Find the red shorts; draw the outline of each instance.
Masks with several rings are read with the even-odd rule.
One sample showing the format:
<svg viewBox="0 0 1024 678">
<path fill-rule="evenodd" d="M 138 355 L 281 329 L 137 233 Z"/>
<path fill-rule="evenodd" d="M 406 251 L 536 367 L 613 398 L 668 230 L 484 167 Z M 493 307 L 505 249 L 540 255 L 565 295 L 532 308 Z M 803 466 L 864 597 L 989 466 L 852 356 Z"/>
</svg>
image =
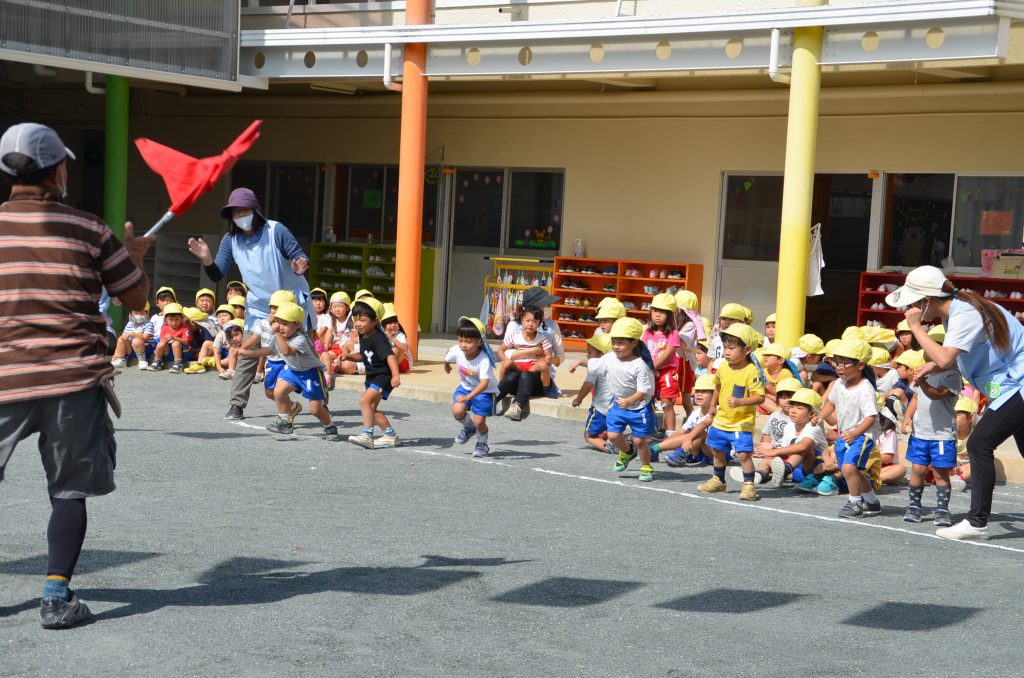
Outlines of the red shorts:
<svg viewBox="0 0 1024 678">
<path fill-rule="evenodd" d="M 679 358 L 680 364 L 678 370 L 678 377 L 681 393 L 691 393 L 695 382 L 695 374 L 688 361 L 684 358 Z"/>
<path fill-rule="evenodd" d="M 535 361 L 529 360 L 531 361 L 514 361 L 520 372 L 528 372 L 535 366 Z"/>
<path fill-rule="evenodd" d="M 408 359 L 403 357 L 399 365 L 399 373 L 406 373 L 410 371 L 410 365 Z"/>
<path fill-rule="evenodd" d="M 339 345 L 333 345 L 327 349 L 329 352 L 336 357 L 340 357 L 342 353 L 342 347 Z"/>
<path fill-rule="evenodd" d="M 670 399 L 674 400 L 681 395 L 679 384 L 679 376 L 676 366 L 669 368 L 662 368 L 658 373 L 658 379 L 655 390 L 655 398 L 660 399 Z"/>
</svg>

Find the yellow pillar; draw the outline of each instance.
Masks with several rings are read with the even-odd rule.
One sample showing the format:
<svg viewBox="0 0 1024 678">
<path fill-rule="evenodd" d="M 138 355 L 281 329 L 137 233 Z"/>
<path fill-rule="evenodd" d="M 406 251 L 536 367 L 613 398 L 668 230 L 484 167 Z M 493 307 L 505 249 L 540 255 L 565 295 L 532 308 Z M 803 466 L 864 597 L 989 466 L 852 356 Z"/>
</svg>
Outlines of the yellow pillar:
<svg viewBox="0 0 1024 678">
<path fill-rule="evenodd" d="M 822 27 L 795 28 L 794 33 L 783 194 L 776 313 L 776 342 L 792 347 L 804 331 L 807 289 L 807 282 L 817 125 L 820 87 L 820 57 L 822 45 Z M 827 5 L 827 0 L 800 0 L 799 6 Z"/>
<path fill-rule="evenodd" d="M 406 44 L 403 50 L 404 55 L 400 145 L 396 251 L 395 304 L 401 324 L 406 332 L 414 359 L 418 357 L 419 290 L 422 241 L 423 195 L 425 164 L 427 106 L 426 44 Z M 406 25 L 430 23 L 430 0 L 406 0 Z"/>
</svg>

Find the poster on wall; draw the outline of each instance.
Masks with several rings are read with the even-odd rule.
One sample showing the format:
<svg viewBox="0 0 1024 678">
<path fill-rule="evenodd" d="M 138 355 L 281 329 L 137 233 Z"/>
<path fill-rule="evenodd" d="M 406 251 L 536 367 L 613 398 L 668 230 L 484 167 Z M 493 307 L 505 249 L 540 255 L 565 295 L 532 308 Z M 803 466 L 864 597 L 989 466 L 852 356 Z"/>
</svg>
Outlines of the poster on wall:
<svg viewBox="0 0 1024 678">
<path fill-rule="evenodd" d="M 1001 236 L 1007 236 L 1012 234 L 1012 223 L 1013 213 L 1010 211 L 982 211 L 981 215 L 980 230 L 980 235 Z"/>
</svg>

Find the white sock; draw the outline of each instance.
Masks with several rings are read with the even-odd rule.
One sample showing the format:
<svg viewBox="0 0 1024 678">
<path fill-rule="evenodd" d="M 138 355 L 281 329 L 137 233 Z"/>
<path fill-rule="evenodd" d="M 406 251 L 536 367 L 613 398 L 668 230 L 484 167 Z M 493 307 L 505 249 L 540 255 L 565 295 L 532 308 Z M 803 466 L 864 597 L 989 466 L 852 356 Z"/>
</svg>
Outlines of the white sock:
<svg viewBox="0 0 1024 678">
<path fill-rule="evenodd" d="M 462 418 L 456 420 L 465 428 L 474 428 L 470 415 L 467 412 Z"/>
<path fill-rule="evenodd" d="M 865 491 L 862 496 L 865 503 L 877 503 L 877 497 L 873 491 Z"/>
<path fill-rule="evenodd" d="M 853 503 L 861 503 L 862 501 L 862 497 L 851 494 L 849 496 L 849 501 Z"/>
</svg>

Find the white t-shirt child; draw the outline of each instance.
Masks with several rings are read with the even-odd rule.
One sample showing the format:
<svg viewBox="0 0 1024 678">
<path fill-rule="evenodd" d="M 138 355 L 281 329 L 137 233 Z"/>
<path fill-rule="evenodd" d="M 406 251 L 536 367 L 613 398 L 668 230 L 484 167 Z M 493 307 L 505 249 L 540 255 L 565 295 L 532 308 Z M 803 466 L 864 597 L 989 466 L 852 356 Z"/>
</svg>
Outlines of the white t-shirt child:
<svg viewBox="0 0 1024 678">
<path fill-rule="evenodd" d="M 494 369 L 485 351 L 481 351 L 471 360 L 467 359 L 461 348 L 454 345 L 446 354 L 444 360 L 447 363 L 456 365 L 460 378 L 460 387 L 471 393 L 484 379 L 488 380 L 488 385 L 483 392 L 489 394 L 496 394 L 498 390 L 498 381 L 495 376 Z"/>
</svg>

